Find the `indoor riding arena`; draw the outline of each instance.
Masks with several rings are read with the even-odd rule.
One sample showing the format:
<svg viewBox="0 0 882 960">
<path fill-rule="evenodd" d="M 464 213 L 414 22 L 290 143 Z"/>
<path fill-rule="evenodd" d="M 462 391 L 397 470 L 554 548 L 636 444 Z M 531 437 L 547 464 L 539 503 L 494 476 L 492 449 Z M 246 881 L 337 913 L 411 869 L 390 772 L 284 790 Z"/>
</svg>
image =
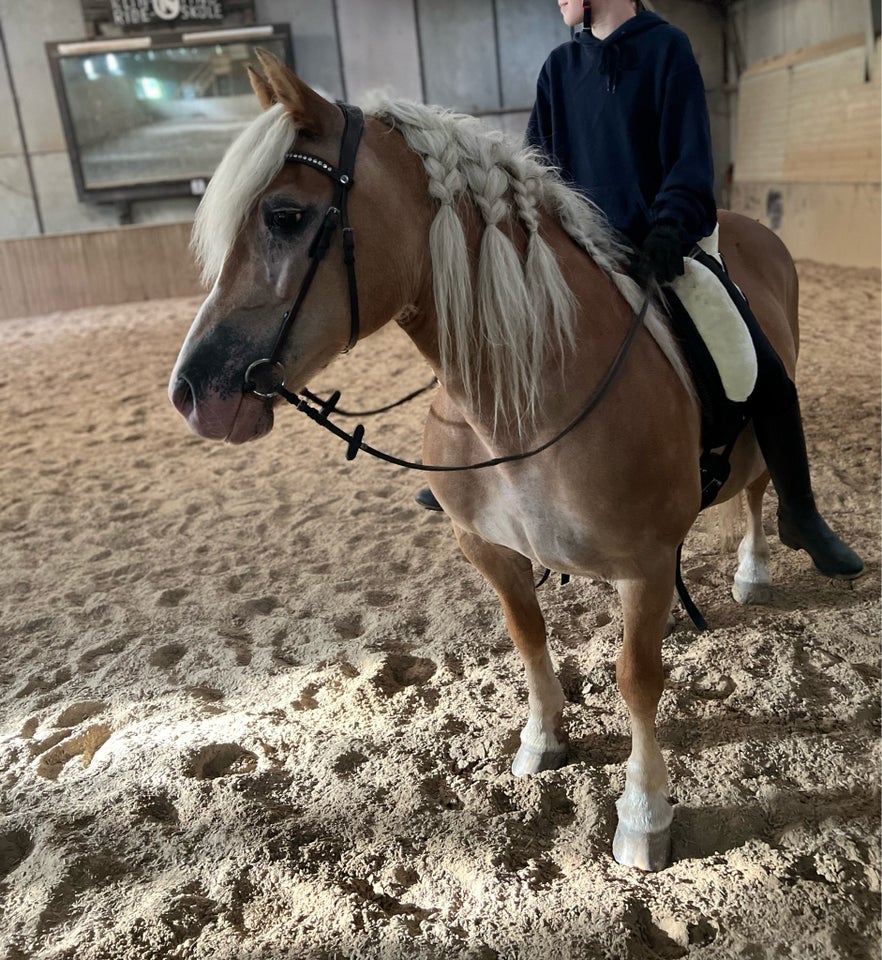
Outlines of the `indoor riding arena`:
<svg viewBox="0 0 882 960">
<path fill-rule="evenodd" d="M 799 271 L 800 347 L 797 380 L 816 500 L 829 525 L 865 560 L 861 578 L 832 580 L 779 540 L 773 487 L 763 503 L 772 584 L 762 604 L 737 604 L 731 590 L 748 509 L 739 499 L 701 513 L 682 547 L 682 579 L 709 626 L 700 632 L 677 602 L 662 652 L 665 686 L 655 723 L 673 803 L 670 865 L 653 873 L 617 863 L 611 848 L 631 750 L 631 720 L 615 679 L 624 623 L 617 589 L 603 578 L 552 573 L 537 591 L 562 689 L 569 747 L 566 765 L 519 777 L 511 769 L 529 707 L 525 671 L 493 589 L 461 553 L 447 517 L 413 502 L 427 475 L 347 452 L 347 443 L 281 402 L 270 434 L 251 444 L 213 443 L 192 433 L 167 396 L 172 368 L 205 295 L 188 241 L 197 203 L 229 144 L 260 112 L 244 67 L 268 49 L 325 97 L 359 103 L 372 90 L 461 110 L 520 140 L 546 55 L 571 37 L 553 0 L 359 0 L 28 0 L 0 0 L 0 321 L 4 361 L 0 384 L 0 956 L 14 960 L 860 960 L 880 953 L 880 15 L 874 0 L 661 0 L 645 5 L 686 32 L 702 71 L 710 112 L 719 205 L 760 221 L 786 243 Z M 307 384 L 320 398 L 340 389 L 343 411 L 373 411 L 432 383 L 433 372 L 399 324 L 388 324 Z M 333 420 L 347 433 L 363 422 L 366 444 L 417 462 L 434 387 L 383 414 Z M 338 270 L 339 239 L 321 270 Z"/>
</svg>

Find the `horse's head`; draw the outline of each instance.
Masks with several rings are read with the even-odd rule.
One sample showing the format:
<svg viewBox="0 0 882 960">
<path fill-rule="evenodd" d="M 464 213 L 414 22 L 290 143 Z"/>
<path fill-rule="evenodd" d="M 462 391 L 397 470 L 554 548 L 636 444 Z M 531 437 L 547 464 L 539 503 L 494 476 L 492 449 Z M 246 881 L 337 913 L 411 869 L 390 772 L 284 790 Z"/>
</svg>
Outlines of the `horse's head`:
<svg viewBox="0 0 882 960">
<path fill-rule="evenodd" d="M 402 252 L 389 250 L 391 236 L 418 225 L 404 215 L 402 193 L 380 166 L 370 143 L 389 131 L 386 126 L 365 135 L 361 148 L 350 130 L 350 180 L 340 176 L 341 146 L 348 123 L 342 110 L 316 93 L 272 56 L 260 54 L 264 77 L 249 68 L 252 86 L 264 110 L 230 147 L 211 181 L 196 216 L 192 242 L 211 290 L 195 318 L 170 379 L 169 396 L 194 432 L 206 437 L 239 443 L 264 435 L 273 427 L 273 400 L 264 382 L 283 378 L 288 389 L 299 390 L 354 339 L 352 294 L 357 288 L 361 335 L 370 333 L 413 299 L 413 272 L 402 268 Z M 358 240 L 356 269 L 347 268 L 343 222 L 347 216 Z M 323 235 L 330 244 L 324 257 L 316 256 Z M 301 301 L 291 322 L 283 322 L 295 301 Z M 248 368 L 261 359 L 269 360 L 251 373 Z M 344 218 L 335 213 L 342 199 Z"/>
</svg>

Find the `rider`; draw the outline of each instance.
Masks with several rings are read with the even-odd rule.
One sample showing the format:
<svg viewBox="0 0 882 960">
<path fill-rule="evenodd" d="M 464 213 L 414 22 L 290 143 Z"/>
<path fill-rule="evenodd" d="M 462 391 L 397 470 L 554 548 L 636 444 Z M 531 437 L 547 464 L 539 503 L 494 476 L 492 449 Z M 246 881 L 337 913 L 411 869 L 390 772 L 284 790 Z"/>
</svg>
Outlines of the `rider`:
<svg viewBox="0 0 882 960">
<path fill-rule="evenodd" d="M 527 129 L 527 142 L 543 152 L 564 178 L 598 204 L 612 224 L 636 247 L 631 269 L 638 282 L 668 284 L 684 271 L 683 259 L 699 239 L 709 236 L 716 227 L 711 141 L 703 80 L 686 35 L 634 0 L 557 0 L 565 23 L 574 28 L 584 23 L 582 31 L 552 52 L 539 74 L 536 101 Z M 746 317 L 758 353 L 758 382 L 748 408 L 759 444 L 778 495 L 779 536 L 788 547 L 806 550 L 820 571 L 830 576 L 853 578 L 863 571 L 863 561 L 833 533 L 818 512 L 813 497 L 796 388 L 742 298 L 739 308 Z M 418 502 L 429 508 L 441 509 L 427 489 L 417 495 Z"/>
</svg>

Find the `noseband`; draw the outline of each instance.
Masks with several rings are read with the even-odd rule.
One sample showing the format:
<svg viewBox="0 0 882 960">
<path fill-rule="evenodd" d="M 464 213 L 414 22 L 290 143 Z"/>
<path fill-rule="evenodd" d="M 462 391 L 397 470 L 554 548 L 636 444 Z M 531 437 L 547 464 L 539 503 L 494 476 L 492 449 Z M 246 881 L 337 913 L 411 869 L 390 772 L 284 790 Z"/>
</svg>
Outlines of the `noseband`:
<svg viewBox="0 0 882 960">
<path fill-rule="evenodd" d="M 346 268 L 349 298 L 350 320 L 350 335 L 348 343 L 343 352 L 348 352 L 357 342 L 359 334 L 359 309 L 355 274 L 354 233 L 349 224 L 347 209 L 348 192 L 352 186 L 355 160 L 364 125 L 363 113 L 359 108 L 338 102 L 344 118 L 344 129 L 341 144 L 339 161 L 337 167 L 314 155 L 298 152 L 285 154 L 285 163 L 303 164 L 328 176 L 333 182 L 333 198 L 311 243 L 308 252 L 310 263 L 293 303 L 283 316 L 274 347 L 269 356 L 252 362 L 245 372 L 244 390 L 264 399 L 275 397 L 284 386 L 284 368 L 281 362 L 281 356 L 286 340 L 301 309 L 320 263 L 326 254 L 338 225 L 342 226 L 343 261 Z"/>
</svg>

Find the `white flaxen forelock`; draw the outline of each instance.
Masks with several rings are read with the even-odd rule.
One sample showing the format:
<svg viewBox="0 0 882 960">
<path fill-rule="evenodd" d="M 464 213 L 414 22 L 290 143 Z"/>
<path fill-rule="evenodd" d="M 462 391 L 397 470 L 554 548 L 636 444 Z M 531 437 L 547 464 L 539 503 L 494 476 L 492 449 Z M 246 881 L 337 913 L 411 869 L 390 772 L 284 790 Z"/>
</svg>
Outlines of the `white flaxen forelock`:
<svg viewBox="0 0 882 960">
<path fill-rule="evenodd" d="M 281 104 L 275 104 L 263 112 L 240 134 L 227 151 L 212 177 L 196 213 L 191 244 L 202 271 L 202 282 L 208 286 L 212 285 L 220 273 L 227 255 L 259 195 L 266 189 L 282 168 L 285 156 L 296 134 L 292 121 Z"/>
<path fill-rule="evenodd" d="M 644 294 L 622 270 L 626 255 L 599 209 L 567 186 L 532 151 L 522 148 L 472 117 L 409 101 L 382 101 L 367 112 L 399 130 L 412 150 L 422 158 L 428 177 L 428 190 L 438 206 L 429 236 L 442 375 L 458 379 L 469 403 L 479 411 L 481 393 L 491 398 L 493 423 L 525 432 L 536 419 L 549 351 L 564 359 L 574 344 L 576 304 L 553 253 L 540 233 L 540 214 L 547 211 L 557 216 L 564 229 L 607 274 L 633 309 L 639 310 Z M 212 284 L 219 275 L 229 250 L 258 198 L 281 169 L 297 132 L 283 107 L 277 104 L 265 111 L 246 128 L 228 150 L 214 174 L 195 217 L 192 243 L 206 284 Z M 690 380 L 669 330 L 654 304 L 644 323 L 689 389 Z M 463 198 L 470 198 L 485 223 L 476 266 L 472 264 L 460 211 Z M 507 233 L 499 226 L 518 219 L 527 233 L 524 261 Z"/>
</svg>

